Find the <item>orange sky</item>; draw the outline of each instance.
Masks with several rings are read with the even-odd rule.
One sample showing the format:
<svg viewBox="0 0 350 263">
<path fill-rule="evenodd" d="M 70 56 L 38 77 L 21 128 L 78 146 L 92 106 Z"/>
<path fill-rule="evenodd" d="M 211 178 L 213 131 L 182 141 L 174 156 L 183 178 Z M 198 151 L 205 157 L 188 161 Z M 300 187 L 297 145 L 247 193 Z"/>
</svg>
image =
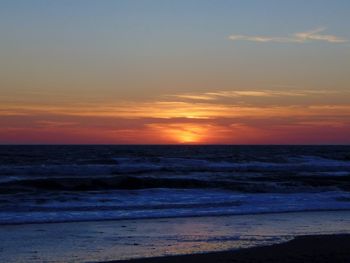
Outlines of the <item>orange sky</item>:
<svg viewBox="0 0 350 263">
<path fill-rule="evenodd" d="M 329 91 L 309 91 L 285 92 L 273 90 L 257 91 L 240 91 L 230 91 L 176 94 L 164 95 L 154 100 L 142 101 L 122 101 L 107 104 L 99 103 L 86 103 L 61 105 L 29 104 L 4 104 L 0 105 L 1 123 L 0 134 L 3 142 L 22 143 L 91 143 L 152 144 L 280 144 L 288 143 L 292 144 L 307 143 L 349 143 L 350 125 L 350 105 L 343 104 L 331 105 L 324 98 L 336 100 L 345 97 L 349 97 L 349 92 Z M 305 97 L 314 104 L 308 104 L 304 102 Z"/>
</svg>

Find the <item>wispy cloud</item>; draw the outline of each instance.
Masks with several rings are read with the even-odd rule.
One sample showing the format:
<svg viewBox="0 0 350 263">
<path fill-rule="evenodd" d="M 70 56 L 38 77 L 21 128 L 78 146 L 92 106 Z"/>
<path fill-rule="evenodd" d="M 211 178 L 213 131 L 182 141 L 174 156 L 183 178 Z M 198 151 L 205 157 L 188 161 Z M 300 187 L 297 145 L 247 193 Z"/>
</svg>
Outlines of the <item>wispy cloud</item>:
<svg viewBox="0 0 350 263">
<path fill-rule="evenodd" d="M 41 120 L 35 123 L 48 126 L 74 126 L 74 122 L 71 120 L 74 116 L 84 118 L 99 118 L 139 120 L 142 119 L 160 119 L 170 121 L 176 119 L 183 119 L 203 121 L 217 118 L 248 117 L 262 118 L 279 117 L 304 116 L 340 116 L 350 118 L 350 105 L 279 105 L 259 106 L 235 104 L 221 104 L 219 101 L 215 103 L 199 102 L 154 101 L 154 102 L 143 103 L 137 102 L 122 103 L 118 105 L 89 105 L 77 108 L 73 106 L 69 107 L 55 108 L 55 109 L 43 106 L 34 108 L 29 105 L 21 105 L 21 107 L 11 106 L 13 107 L 6 106 L 12 114 L 3 116 L 0 110 L 0 116 L 5 120 L 12 118 L 23 119 L 31 116 L 35 116 Z M 50 116 L 55 118 L 65 116 L 61 121 L 51 120 Z M 22 112 L 26 112 L 27 116 L 23 116 Z"/>
<path fill-rule="evenodd" d="M 208 92 L 200 93 L 190 93 L 170 95 L 169 97 L 180 99 L 195 101 L 211 101 L 218 100 L 224 98 L 232 98 L 253 97 L 298 97 L 314 95 L 323 95 L 338 94 L 334 91 L 320 90 L 297 90 L 293 91 L 273 90 L 227 90 L 225 91 Z"/>
<path fill-rule="evenodd" d="M 331 43 L 344 43 L 349 41 L 344 38 L 337 36 L 329 34 L 322 34 L 326 29 L 325 27 L 321 27 L 316 29 L 308 31 L 295 33 L 289 36 L 266 36 L 260 35 L 256 36 L 242 35 L 229 35 L 229 39 L 233 41 L 248 41 L 266 43 L 266 42 L 285 43 L 305 43 L 315 41 L 321 41 Z"/>
<path fill-rule="evenodd" d="M 61 105 L 52 106 L 54 105 L 12 104 L 0 103 L 0 115 L 3 119 L 8 118 L 15 117 L 23 119 L 32 116 L 40 116 L 41 124 L 53 126 L 69 126 L 75 124 L 68 118 L 57 121 L 45 117 L 50 116 L 78 116 L 82 117 L 136 119 L 151 118 L 164 119 L 168 120 L 176 118 L 181 118 L 203 120 L 207 120 L 219 117 L 237 116 L 246 117 L 263 116 L 261 117 L 274 116 L 291 116 L 301 114 L 309 114 L 325 116 L 331 114 L 350 116 L 350 105 L 337 102 L 338 98 L 348 98 L 350 94 L 348 91 L 304 90 L 287 91 L 281 90 L 225 90 L 227 91 L 206 92 L 175 94 L 157 98 L 149 101 L 117 101 L 113 103 L 102 104 L 97 102 L 96 103 Z M 334 100 L 334 104 L 330 103 L 330 99 Z M 330 98 L 326 100 L 317 98 Z M 304 102 L 305 98 L 309 102 Z M 303 102 L 298 102 L 302 99 Z"/>
</svg>

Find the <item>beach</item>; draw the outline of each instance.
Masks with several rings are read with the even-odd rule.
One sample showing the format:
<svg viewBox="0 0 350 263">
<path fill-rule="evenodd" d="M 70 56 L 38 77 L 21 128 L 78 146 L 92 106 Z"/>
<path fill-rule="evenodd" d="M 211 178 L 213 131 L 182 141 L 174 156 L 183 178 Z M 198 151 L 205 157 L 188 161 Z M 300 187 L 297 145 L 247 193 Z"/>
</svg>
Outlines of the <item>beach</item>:
<svg viewBox="0 0 350 263">
<path fill-rule="evenodd" d="M 286 255 L 285 250 L 295 251 L 295 257 L 300 254 L 310 256 L 314 253 L 327 253 L 339 256 L 346 254 L 346 247 L 349 248 L 349 236 L 343 234 L 350 234 L 350 211 L 324 211 L 322 212 L 310 212 L 244 215 L 204 217 L 168 218 L 107 221 L 75 222 L 35 224 L 3 225 L 0 228 L 1 241 L 0 246 L 1 261 L 10 263 L 21 262 L 31 263 L 44 262 L 60 263 L 65 262 L 105 262 L 119 260 L 129 260 L 135 262 L 174 262 L 178 260 L 186 262 L 218 262 L 216 257 L 222 258 L 223 262 L 230 262 L 231 258 L 237 258 L 238 262 L 251 262 L 257 256 L 267 253 L 268 256 L 280 257 Z M 309 236 L 300 239 L 299 236 Z M 262 246 L 267 248 L 253 248 Z M 326 237 L 313 237 L 322 235 Z"/>
<path fill-rule="evenodd" d="M 220 262 L 224 263 L 228 262 L 245 263 L 251 263 L 256 262 L 265 263 L 280 262 L 293 263 L 310 262 L 317 263 L 340 262 L 350 262 L 350 235 L 322 235 L 320 236 L 306 236 L 298 237 L 288 242 L 280 244 L 268 246 L 244 249 L 235 251 L 230 251 L 190 255 L 176 256 L 120 261 L 113 261 L 108 263 L 173 263 L 194 262 L 203 263 Z"/>
</svg>

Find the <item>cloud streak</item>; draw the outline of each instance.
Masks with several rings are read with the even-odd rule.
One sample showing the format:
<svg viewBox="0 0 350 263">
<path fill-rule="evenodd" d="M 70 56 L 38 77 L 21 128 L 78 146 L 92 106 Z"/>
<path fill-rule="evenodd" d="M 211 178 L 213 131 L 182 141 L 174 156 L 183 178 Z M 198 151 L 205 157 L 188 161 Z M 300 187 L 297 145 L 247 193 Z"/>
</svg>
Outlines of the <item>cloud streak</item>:
<svg viewBox="0 0 350 263">
<path fill-rule="evenodd" d="M 322 96 L 327 95 L 335 95 L 339 93 L 343 95 L 348 94 L 345 92 L 341 92 L 321 90 L 296 90 L 292 91 L 278 90 L 224 90 L 220 91 L 213 92 L 195 93 L 191 93 L 168 95 L 168 97 L 175 98 L 180 100 L 207 101 L 216 101 L 225 98 L 229 99 L 238 98 L 247 98 L 251 97 L 256 98 L 263 97 L 267 98 L 286 97 L 306 97 L 320 95 Z"/>
<path fill-rule="evenodd" d="M 313 30 L 303 32 L 299 32 L 288 36 L 265 36 L 259 35 L 261 36 L 238 35 L 229 35 L 229 39 L 233 41 L 248 41 L 262 43 L 272 42 L 277 43 L 305 43 L 317 41 L 323 42 L 334 43 L 344 43 L 349 41 L 344 38 L 329 34 L 322 34 L 326 29 L 325 27 L 321 27 Z"/>
</svg>

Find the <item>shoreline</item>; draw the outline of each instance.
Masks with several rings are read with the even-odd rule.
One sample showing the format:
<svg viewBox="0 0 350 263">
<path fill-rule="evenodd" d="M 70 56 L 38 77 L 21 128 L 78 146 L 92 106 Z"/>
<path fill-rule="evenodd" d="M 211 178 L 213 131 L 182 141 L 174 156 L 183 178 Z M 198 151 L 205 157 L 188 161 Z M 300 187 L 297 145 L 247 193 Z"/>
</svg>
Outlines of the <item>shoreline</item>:
<svg viewBox="0 0 350 263">
<path fill-rule="evenodd" d="M 121 262 L 138 263 L 177 262 L 170 261 L 178 258 L 186 262 L 218 262 L 218 260 L 213 260 L 211 255 L 219 255 L 230 261 L 232 257 L 231 253 L 244 253 L 242 251 L 254 251 L 260 247 L 287 242 L 296 237 L 308 235 L 332 235 L 338 239 L 336 235 L 350 234 L 350 211 L 331 212 L 291 213 L 208 217 L 173 218 L 130 220 L 57 223 L 18 225 L 4 225 L 0 227 L 0 250 L 3 262 L 25 262 L 29 263 L 46 262 L 58 263 L 63 262 Z M 346 236 L 346 243 L 350 245 L 350 237 Z M 284 260 L 274 262 L 289 262 Z M 334 241 L 326 241 L 330 244 Z M 350 252 L 350 246 L 346 249 Z"/>
<path fill-rule="evenodd" d="M 298 236 L 291 240 L 283 243 L 271 245 L 218 252 L 213 252 L 197 254 L 182 255 L 135 259 L 125 260 L 105 261 L 97 262 L 100 263 L 173 263 L 196 262 L 200 263 L 219 262 L 233 262 L 242 263 L 259 262 L 263 263 L 278 262 L 294 263 L 301 262 L 322 263 L 331 262 L 350 262 L 350 234 L 336 234 L 332 235 L 322 235 Z"/>
<path fill-rule="evenodd" d="M 0 223 L 0 227 L 3 226 L 24 226 L 29 225 L 58 224 L 81 223 L 90 223 L 97 222 L 101 223 L 106 222 L 114 222 L 133 221 L 156 220 L 168 220 L 177 219 L 200 218 L 227 217 L 253 216 L 267 215 L 292 214 L 299 214 L 297 213 L 304 214 L 310 213 L 337 212 L 350 212 L 350 208 L 337 208 L 335 209 L 315 209 L 301 210 L 279 211 L 258 212 L 246 213 L 230 213 L 224 214 L 226 213 L 214 214 L 195 215 L 177 216 L 171 216 L 137 217 L 114 218 L 106 219 L 91 219 L 73 220 L 51 221 L 33 221 L 13 223 Z"/>
</svg>

